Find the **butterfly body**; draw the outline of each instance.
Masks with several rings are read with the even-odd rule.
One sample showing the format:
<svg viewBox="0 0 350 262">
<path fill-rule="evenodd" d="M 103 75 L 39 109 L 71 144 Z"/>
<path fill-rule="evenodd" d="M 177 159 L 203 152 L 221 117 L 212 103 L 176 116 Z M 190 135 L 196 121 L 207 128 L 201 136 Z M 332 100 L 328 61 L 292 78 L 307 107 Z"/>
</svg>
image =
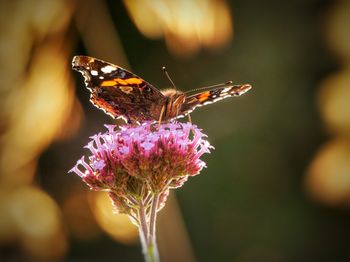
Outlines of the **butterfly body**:
<svg viewBox="0 0 350 262">
<path fill-rule="evenodd" d="M 172 119 L 182 117 L 193 111 L 196 107 L 215 102 L 230 96 L 238 96 L 248 91 L 252 87 L 249 85 L 233 85 L 230 81 L 224 87 L 220 87 L 188 96 L 183 92 L 173 89 L 169 89 L 161 91 L 151 85 L 141 78 L 126 70 L 120 67 L 98 59 L 86 56 L 74 56 L 72 63 L 72 67 L 84 76 L 86 87 L 90 90 L 91 94 L 90 100 L 94 105 L 115 118 L 123 118 L 130 123 L 149 121 L 168 121 Z"/>
</svg>

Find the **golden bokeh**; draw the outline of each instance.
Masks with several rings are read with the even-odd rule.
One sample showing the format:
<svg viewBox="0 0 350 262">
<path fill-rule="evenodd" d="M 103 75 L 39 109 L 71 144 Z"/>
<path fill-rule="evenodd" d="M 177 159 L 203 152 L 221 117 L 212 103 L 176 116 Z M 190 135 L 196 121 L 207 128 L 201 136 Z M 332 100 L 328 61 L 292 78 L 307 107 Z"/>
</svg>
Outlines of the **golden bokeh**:
<svg viewBox="0 0 350 262">
<path fill-rule="evenodd" d="M 312 197 L 321 202 L 332 205 L 343 205 L 350 206 L 350 140 L 342 138 L 338 138 L 329 142 L 320 149 L 316 155 L 308 171 L 308 175 L 306 181 L 306 185 Z"/>
<path fill-rule="evenodd" d="M 1 214 L 0 225 L 0 241 L 8 245 L 12 244 L 22 251 L 23 257 L 45 261 L 50 261 L 62 258 L 66 254 L 68 246 L 60 209 L 56 202 L 42 189 L 34 184 L 38 160 L 43 151 L 59 136 L 63 136 L 72 132 L 66 124 L 73 117 L 77 122 L 70 126 L 74 129 L 79 124 L 81 111 L 71 112 L 79 107 L 75 99 L 72 79 L 67 63 L 67 56 L 69 49 L 65 36 L 72 14 L 72 5 L 62 0 L 44 1 L 14 1 L 0 4 L 1 13 L 0 17 L 1 23 L 0 32 L 2 36 L 1 47 L 1 54 L 0 88 L 2 96 L 2 102 L 0 106 L 1 126 L 0 144 L 1 148 L 0 161 L 0 186 L 1 190 L 0 203 Z M 50 172 L 42 175 L 50 176 Z"/>
<path fill-rule="evenodd" d="M 64 202 L 63 207 L 63 211 L 66 223 L 68 227 L 70 232 L 75 238 L 83 240 L 87 240 L 94 239 L 101 235 L 101 231 L 97 224 L 92 212 L 91 208 L 90 208 L 86 191 L 76 190 L 68 196 Z"/>
<path fill-rule="evenodd" d="M 329 131 L 334 134 L 341 134 L 350 136 L 350 108 L 349 104 L 350 98 L 350 66 L 341 71 L 333 74 L 325 79 L 322 83 L 318 94 L 319 108 L 324 121 Z"/>
<path fill-rule="evenodd" d="M 45 193 L 39 189 L 29 186 L 25 186 L 19 188 L 12 193 L 8 200 L 11 204 L 9 207 L 9 211 L 16 224 L 18 232 L 22 235 L 35 238 L 44 238 L 52 235 L 60 229 L 60 212 L 55 202 Z"/>
<path fill-rule="evenodd" d="M 13 189 L 5 191 L 6 195 L 6 199 L 0 198 L 1 210 L 0 235 L 2 243 L 17 243 L 22 249 L 31 254 L 32 257 L 43 259 L 51 259 L 63 256 L 67 250 L 67 241 L 61 218 L 61 213 L 59 208 L 53 199 L 40 189 L 32 186 L 20 186 Z"/>
<path fill-rule="evenodd" d="M 326 40 L 331 48 L 338 56 L 341 61 L 348 64 L 350 63 L 350 36 L 349 32 L 350 18 L 350 1 L 345 0 L 339 1 L 334 5 L 333 9 L 327 17 L 326 34 Z"/>
<path fill-rule="evenodd" d="M 73 105 L 74 97 L 72 88 L 73 84 L 66 66 L 66 59 L 55 43 L 51 45 L 44 47 L 33 61 L 33 65 L 26 80 L 21 87 L 14 90 L 6 102 L 6 107 L 12 109 L 8 114 L 8 122 L 9 128 L 2 138 L 3 149 L 6 153 L 1 156 L 0 161 L 0 166 L 3 178 L 13 179 L 13 174 L 32 161 L 44 150 L 62 128 Z M 21 101 L 21 106 L 18 106 L 18 101 Z"/>
<path fill-rule="evenodd" d="M 113 211 L 113 206 L 111 200 L 106 192 L 91 192 L 89 195 L 91 209 L 96 220 L 100 227 L 111 237 L 119 242 L 126 244 L 132 244 L 138 241 L 138 230 L 136 226 L 132 224 L 128 216 L 124 214 L 118 214 Z"/>
<path fill-rule="evenodd" d="M 217 48 L 223 46 L 229 42 L 233 35 L 232 16 L 226 2 L 222 0 L 193 0 L 189 1 L 183 0 L 178 1 L 160 0 L 153 1 L 131 0 L 125 0 L 124 2 L 131 17 L 140 32 L 151 39 L 164 37 L 169 50 L 174 54 L 182 56 L 192 55 L 197 52 L 203 47 L 208 48 Z"/>
<path fill-rule="evenodd" d="M 17 237 L 17 231 L 16 224 L 10 212 L 11 204 L 12 203 L 8 201 L 9 194 L 10 196 L 12 189 L 4 187 L 5 186 L 1 185 L 0 190 L 0 215 L 1 213 L 0 220 L 0 243 L 4 245 L 12 243 L 16 241 Z"/>
<path fill-rule="evenodd" d="M 334 137 L 319 149 L 309 167 L 305 181 L 306 188 L 307 192 L 320 202 L 330 205 L 343 205 L 348 206 L 350 203 L 350 108 L 349 104 L 350 98 L 350 36 L 348 30 L 350 19 L 350 1 L 339 1 L 334 5 L 332 10 L 327 17 L 326 25 L 327 39 L 331 49 L 337 54 L 339 59 L 342 63 L 343 68 L 325 78 L 321 83 L 317 99 L 319 109 L 322 118 L 327 129 Z"/>
</svg>

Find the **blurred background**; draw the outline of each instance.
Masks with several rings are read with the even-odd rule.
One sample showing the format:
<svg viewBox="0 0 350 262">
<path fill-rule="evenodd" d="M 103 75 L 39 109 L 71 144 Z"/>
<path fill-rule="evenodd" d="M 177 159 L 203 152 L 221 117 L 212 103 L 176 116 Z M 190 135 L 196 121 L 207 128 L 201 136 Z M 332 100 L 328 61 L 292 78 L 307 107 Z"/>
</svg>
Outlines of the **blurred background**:
<svg viewBox="0 0 350 262">
<path fill-rule="evenodd" d="M 71 60 L 74 55 L 86 54 L 126 67 L 159 88 L 170 87 L 160 67 L 165 65 L 179 89 L 184 91 L 230 80 L 254 85 L 252 90 L 244 96 L 201 108 L 192 114 L 192 121 L 203 129 L 216 150 L 205 158 L 208 167 L 173 194 L 159 215 L 158 240 L 162 261 L 349 261 L 350 209 L 350 33 L 350 1 L 302 0 L 285 1 L 203 0 L 159 0 L 147 1 L 137 0 L 111 1 L 20 0 L 0 1 L 0 261 L 143 261 L 136 228 L 123 216 L 113 214 L 109 200 L 104 193 L 90 192 L 78 177 L 66 173 L 87 150 L 83 148 L 91 135 L 105 130 L 104 125 L 115 121 L 89 103 L 89 93 L 80 74 L 71 70 Z"/>
</svg>

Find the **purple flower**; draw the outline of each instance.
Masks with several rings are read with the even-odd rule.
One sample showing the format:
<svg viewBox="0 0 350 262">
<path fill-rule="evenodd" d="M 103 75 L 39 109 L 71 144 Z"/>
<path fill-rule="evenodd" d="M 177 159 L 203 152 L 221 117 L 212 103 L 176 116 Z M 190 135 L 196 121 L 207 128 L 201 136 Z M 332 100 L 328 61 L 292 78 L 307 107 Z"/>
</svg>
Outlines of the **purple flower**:
<svg viewBox="0 0 350 262">
<path fill-rule="evenodd" d="M 110 124 L 106 133 L 94 135 L 86 147 L 90 150 L 91 154 L 86 162 L 84 155 L 70 171 L 78 174 L 92 190 L 103 190 L 108 192 L 119 212 L 134 215 L 133 205 L 139 198 L 147 202 L 147 195 L 156 194 L 161 195 L 158 210 L 164 205 L 170 188 L 176 188 L 182 186 L 189 176 L 197 175 L 206 165 L 200 158 L 204 153 L 209 153 L 212 147 L 206 139 L 206 137 L 197 126 L 190 123 L 173 122 L 160 124 L 144 123 L 138 126 L 125 125 L 119 128 Z"/>
</svg>

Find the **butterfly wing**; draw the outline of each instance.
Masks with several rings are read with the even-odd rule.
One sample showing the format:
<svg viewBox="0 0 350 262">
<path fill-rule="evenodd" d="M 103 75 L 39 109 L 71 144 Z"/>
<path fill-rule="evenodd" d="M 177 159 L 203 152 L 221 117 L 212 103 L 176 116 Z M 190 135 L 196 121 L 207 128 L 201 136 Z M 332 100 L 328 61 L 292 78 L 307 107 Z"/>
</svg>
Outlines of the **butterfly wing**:
<svg viewBox="0 0 350 262">
<path fill-rule="evenodd" d="M 247 84 L 243 85 L 235 85 L 215 88 L 210 90 L 198 93 L 193 95 L 187 96 L 182 106 L 180 111 L 182 116 L 186 115 L 192 112 L 196 108 L 205 105 L 213 103 L 229 97 L 240 96 L 242 95 L 251 89 L 251 85 Z"/>
<path fill-rule="evenodd" d="M 107 62 L 87 56 L 74 56 L 72 63 L 72 67 L 84 76 L 86 86 L 91 92 L 90 100 L 94 105 L 113 117 L 117 118 L 121 117 L 125 119 L 129 122 L 132 122 L 156 119 L 166 99 L 160 91 L 136 75 L 122 68 Z"/>
</svg>

